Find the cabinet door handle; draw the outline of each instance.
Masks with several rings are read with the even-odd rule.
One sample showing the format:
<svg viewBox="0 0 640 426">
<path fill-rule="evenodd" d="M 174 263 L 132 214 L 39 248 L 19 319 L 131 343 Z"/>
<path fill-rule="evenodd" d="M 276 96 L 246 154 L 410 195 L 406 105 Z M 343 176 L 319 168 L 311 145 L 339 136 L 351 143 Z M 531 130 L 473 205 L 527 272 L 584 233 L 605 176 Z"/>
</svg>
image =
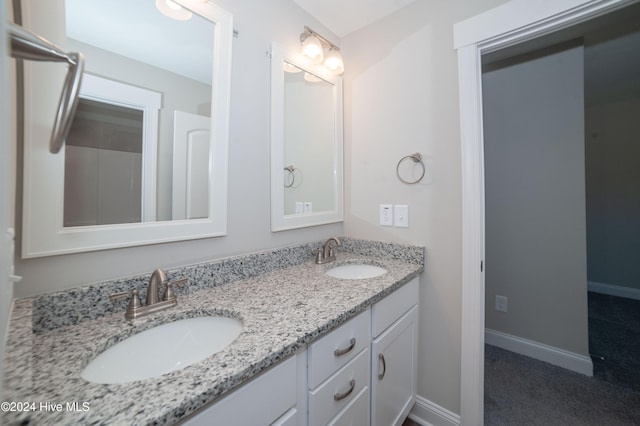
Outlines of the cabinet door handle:
<svg viewBox="0 0 640 426">
<path fill-rule="evenodd" d="M 356 344 L 356 340 L 353 336 L 350 340 L 350 344 L 347 348 L 341 349 L 336 349 L 333 354 L 337 357 L 344 355 L 352 351 L 354 348 Z"/>
<path fill-rule="evenodd" d="M 382 373 L 379 373 L 378 375 L 378 379 L 381 380 L 383 379 L 386 373 L 386 362 L 383 354 L 381 352 L 378 356 L 379 361 L 383 362 L 382 363 L 383 369 Z"/>
<path fill-rule="evenodd" d="M 350 387 L 346 392 L 342 393 L 338 393 L 334 394 L 334 399 L 335 401 L 339 401 L 348 397 L 353 391 L 355 387 L 356 383 L 355 379 L 351 379 L 349 383 Z"/>
</svg>

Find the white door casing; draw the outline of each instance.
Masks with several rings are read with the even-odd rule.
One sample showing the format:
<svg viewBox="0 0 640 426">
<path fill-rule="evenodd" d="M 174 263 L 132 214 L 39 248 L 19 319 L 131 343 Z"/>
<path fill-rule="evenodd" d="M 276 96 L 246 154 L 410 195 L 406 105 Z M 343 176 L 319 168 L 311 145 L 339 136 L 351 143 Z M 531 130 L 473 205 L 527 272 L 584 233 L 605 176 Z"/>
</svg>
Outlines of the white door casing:
<svg viewBox="0 0 640 426">
<path fill-rule="evenodd" d="M 454 46 L 458 54 L 463 209 L 463 253 L 461 360 L 461 425 L 482 425 L 484 416 L 484 278 L 483 262 L 485 245 L 484 224 L 484 174 L 482 108 L 481 55 L 554 32 L 632 4 L 637 0 L 548 0 L 533 2 L 526 0 L 513 1 L 454 25 Z"/>
</svg>

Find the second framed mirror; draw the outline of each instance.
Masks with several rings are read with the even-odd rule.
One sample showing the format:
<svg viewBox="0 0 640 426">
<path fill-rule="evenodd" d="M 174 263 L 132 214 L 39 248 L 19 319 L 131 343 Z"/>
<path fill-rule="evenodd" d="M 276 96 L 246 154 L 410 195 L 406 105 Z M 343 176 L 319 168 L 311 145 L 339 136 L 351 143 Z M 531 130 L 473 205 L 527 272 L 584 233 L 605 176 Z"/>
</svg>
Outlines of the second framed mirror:
<svg viewBox="0 0 640 426">
<path fill-rule="evenodd" d="M 343 139 L 342 78 L 329 74 L 320 67 L 307 63 L 300 55 L 287 51 L 275 43 L 272 47 L 271 86 L 271 228 L 273 232 L 343 221 Z"/>
</svg>

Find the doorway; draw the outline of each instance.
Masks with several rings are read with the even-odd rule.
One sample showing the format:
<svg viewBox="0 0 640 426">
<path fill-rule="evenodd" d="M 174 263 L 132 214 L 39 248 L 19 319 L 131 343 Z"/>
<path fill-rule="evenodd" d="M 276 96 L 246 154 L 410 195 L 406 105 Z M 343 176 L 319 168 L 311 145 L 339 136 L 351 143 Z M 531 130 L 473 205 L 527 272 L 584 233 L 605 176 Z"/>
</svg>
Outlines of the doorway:
<svg viewBox="0 0 640 426">
<path fill-rule="evenodd" d="M 454 45 L 458 53 L 462 158 L 463 228 L 462 342 L 461 371 L 461 423 L 470 425 L 483 424 L 484 379 L 483 375 L 484 357 L 484 272 L 484 178 L 482 120 L 481 55 L 534 39 L 608 13 L 634 3 L 632 0 L 568 1 L 537 3 L 511 2 L 458 24 L 454 25 Z"/>
</svg>

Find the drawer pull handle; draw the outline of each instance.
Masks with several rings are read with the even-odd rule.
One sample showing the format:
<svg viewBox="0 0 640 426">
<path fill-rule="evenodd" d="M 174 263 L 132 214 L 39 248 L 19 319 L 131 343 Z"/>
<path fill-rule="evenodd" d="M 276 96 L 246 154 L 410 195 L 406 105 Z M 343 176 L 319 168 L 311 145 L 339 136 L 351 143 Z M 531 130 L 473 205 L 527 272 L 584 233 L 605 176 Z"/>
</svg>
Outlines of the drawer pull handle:
<svg viewBox="0 0 640 426">
<path fill-rule="evenodd" d="M 351 379 L 349 383 L 350 387 L 346 392 L 342 393 L 338 393 L 334 394 L 334 399 L 335 401 L 339 401 L 348 397 L 353 391 L 355 387 L 356 383 L 355 379 Z"/>
<path fill-rule="evenodd" d="M 344 349 L 336 349 L 333 354 L 337 357 L 344 355 L 352 351 L 354 348 L 356 344 L 356 340 L 353 336 L 350 340 L 350 346 Z"/>
<path fill-rule="evenodd" d="M 383 369 L 382 373 L 379 373 L 378 375 L 378 379 L 381 380 L 383 379 L 386 373 L 386 362 L 383 354 L 381 352 L 378 357 L 378 358 L 382 363 Z"/>
</svg>

